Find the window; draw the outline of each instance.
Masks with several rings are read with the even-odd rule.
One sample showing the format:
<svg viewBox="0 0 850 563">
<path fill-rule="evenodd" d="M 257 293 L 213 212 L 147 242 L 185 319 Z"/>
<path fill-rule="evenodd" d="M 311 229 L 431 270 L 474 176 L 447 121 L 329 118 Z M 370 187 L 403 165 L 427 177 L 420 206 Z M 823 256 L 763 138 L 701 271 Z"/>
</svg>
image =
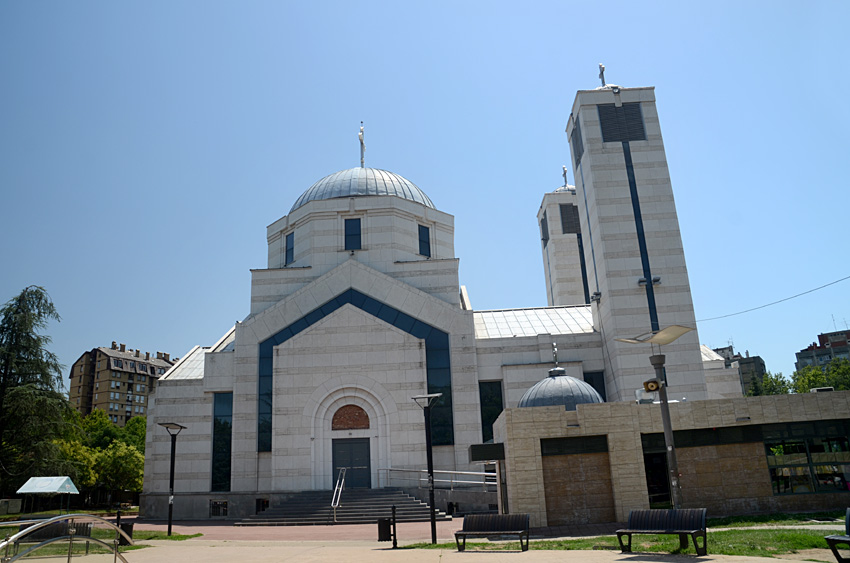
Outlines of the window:
<svg viewBox="0 0 850 563">
<path fill-rule="evenodd" d="M 131 361 L 130 363 L 129 361 L 129 368 L 131 369 L 135 369 L 135 362 Z"/>
<path fill-rule="evenodd" d="M 140 362 L 139 367 L 139 369 L 142 371 L 146 371 L 147 368 L 145 364 L 141 364 Z"/>
<path fill-rule="evenodd" d="M 814 438 L 765 442 L 768 463 L 774 494 L 779 495 L 818 492 L 847 492 L 850 479 L 850 444 L 845 436 L 835 438 Z"/>
<path fill-rule="evenodd" d="M 646 135 L 639 101 L 632 103 L 624 103 L 621 107 L 617 107 L 613 104 L 601 104 L 597 106 L 603 142 L 641 141 L 646 139 Z"/>
<path fill-rule="evenodd" d="M 361 220 L 358 218 L 354 219 L 345 219 L 344 223 L 345 237 L 345 250 L 356 250 L 361 249 Z"/>
<path fill-rule="evenodd" d="M 479 392 L 483 442 L 489 442 L 493 440 L 493 424 L 503 410 L 502 381 L 491 381 L 489 382 L 479 382 Z"/>
<path fill-rule="evenodd" d="M 231 485 L 231 452 L 232 430 L 232 413 L 233 393 L 215 393 L 213 404 L 212 468 L 211 491 L 230 491 Z"/>
<path fill-rule="evenodd" d="M 113 359 L 113 367 L 122 368 L 123 368 L 123 361 L 119 359 L 115 359 L 114 361 Z"/>
<path fill-rule="evenodd" d="M 580 227 L 580 222 L 578 212 L 578 208 L 572 204 L 560 204 L 560 212 L 561 218 L 562 234 L 578 234 L 581 232 Z"/>
<path fill-rule="evenodd" d="M 419 254 L 424 256 L 431 257 L 430 236 L 430 231 L 429 227 L 418 225 L 419 243 Z"/>
<path fill-rule="evenodd" d="M 286 235 L 285 240 L 285 258 L 284 265 L 290 265 L 294 260 L 294 232 Z"/>
<path fill-rule="evenodd" d="M 548 244 L 549 238 L 549 232 L 547 216 L 545 210 L 540 223 L 541 234 L 541 238 L 543 243 L 543 247 L 546 248 Z"/>
</svg>

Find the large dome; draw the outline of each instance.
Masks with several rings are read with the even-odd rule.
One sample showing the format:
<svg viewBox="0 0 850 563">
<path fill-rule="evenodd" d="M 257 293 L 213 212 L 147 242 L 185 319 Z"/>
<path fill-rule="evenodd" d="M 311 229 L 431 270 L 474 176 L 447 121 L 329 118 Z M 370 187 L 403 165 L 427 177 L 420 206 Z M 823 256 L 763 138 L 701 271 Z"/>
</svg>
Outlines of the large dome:
<svg viewBox="0 0 850 563">
<path fill-rule="evenodd" d="M 605 402 L 597 391 L 589 384 L 570 376 L 564 375 L 563 367 L 550 370 L 550 375 L 527 390 L 518 403 L 518 407 L 530 407 L 562 405 L 569 411 L 575 411 L 578 404 L 599 403 Z"/>
<path fill-rule="evenodd" d="M 379 169 L 357 167 L 331 174 L 318 181 L 305 191 L 297 200 L 289 213 L 311 201 L 338 198 L 364 196 L 396 196 L 422 204 L 428 207 L 435 208 L 429 197 L 422 190 L 409 180 L 395 173 Z"/>
</svg>

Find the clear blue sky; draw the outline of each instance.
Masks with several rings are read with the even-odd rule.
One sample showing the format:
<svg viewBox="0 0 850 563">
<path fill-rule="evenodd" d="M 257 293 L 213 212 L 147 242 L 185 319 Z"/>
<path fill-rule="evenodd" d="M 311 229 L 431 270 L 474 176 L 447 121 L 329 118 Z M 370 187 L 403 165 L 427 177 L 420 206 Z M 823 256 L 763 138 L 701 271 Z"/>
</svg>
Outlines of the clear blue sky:
<svg viewBox="0 0 850 563">
<path fill-rule="evenodd" d="M 460 275 L 476 309 L 544 306 L 546 299 L 536 215 L 543 193 L 558 187 L 570 153 L 564 130 L 576 90 L 597 87 L 597 63 L 607 64 L 607 81 L 625 86 L 655 86 L 698 320 L 731 313 L 773 301 L 848 276 L 848 179 L 848 2 L 442 2 L 60 2 L 10 0 L 0 3 L 0 239 L 0 301 L 5 302 L 30 283 L 47 287 L 63 319 L 50 327 L 54 350 L 68 367 L 85 350 L 119 341 L 140 350 L 183 356 L 194 344 L 209 345 L 249 312 L 250 268 L 266 267 L 265 226 L 286 214 L 297 197 L 321 176 L 359 164 L 358 126 L 363 119 L 367 128 L 367 166 L 392 170 L 418 184 L 442 210 L 455 216 Z M 806 296 L 746 315 L 699 324 L 701 342 L 715 347 L 728 344 L 763 356 L 770 371 L 793 372 L 794 353 L 812 342 L 818 333 L 848 326 L 850 280 Z"/>
</svg>

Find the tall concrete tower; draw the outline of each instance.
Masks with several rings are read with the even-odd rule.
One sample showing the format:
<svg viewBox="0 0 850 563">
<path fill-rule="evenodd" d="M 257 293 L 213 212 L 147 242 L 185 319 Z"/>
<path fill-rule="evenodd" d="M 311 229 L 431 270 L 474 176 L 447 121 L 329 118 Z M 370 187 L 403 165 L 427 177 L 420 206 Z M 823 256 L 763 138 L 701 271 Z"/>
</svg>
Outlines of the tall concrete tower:
<svg viewBox="0 0 850 563">
<path fill-rule="evenodd" d="M 634 400 L 634 393 L 654 372 L 649 362 L 650 346 L 617 342 L 615 338 L 629 338 L 672 325 L 696 326 L 687 270 L 673 194 L 655 101 L 654 87 L 626 88 L 609 85 L 577 93 L 566 130 L 570 143 L 585 260 L 593 310 L 594 324 L 604 340 L 605 382 L 609 400 Z M 707 398 L 697 331 L 692 331 L 661 350 L 667 357 L 666 368 L 670 399 L 700 400 Z"/>
<path fill-rule="evenodd" d="M 545 194 L 537 216 L 541 234 L 541 241 L 548 306 L 563 306 L 585 304 L 589 303 L 590 298 L 586 264 L 583 251 L 583 245 L 576 188 L 567 184 L 565 171 L 565 184 L 554 191 Z"/>
</svg>

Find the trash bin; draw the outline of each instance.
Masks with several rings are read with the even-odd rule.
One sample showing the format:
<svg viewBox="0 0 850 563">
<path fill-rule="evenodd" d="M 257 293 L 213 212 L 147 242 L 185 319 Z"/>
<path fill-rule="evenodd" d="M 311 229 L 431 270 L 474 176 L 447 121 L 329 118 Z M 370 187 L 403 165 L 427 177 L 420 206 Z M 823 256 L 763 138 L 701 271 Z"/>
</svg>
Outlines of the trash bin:
<svg viewBox="0 0 850 563">
<path fill-rule="evenodd" d="M 134 522 L 122 522 L 119 528 L 131 538 L 133 537 L 133 532 Z M 119 545 L 123 546 L 130 545 L 130 542 L 127 541 L 124 536 L 119 534 Z"/>
<path fill-rule="evenodd" d="M 378 541 L 392 541 L 391 526 L 391 522 L 389 518 L 381 518 L 377 520 L 378 528 Z"/>
</svg>

